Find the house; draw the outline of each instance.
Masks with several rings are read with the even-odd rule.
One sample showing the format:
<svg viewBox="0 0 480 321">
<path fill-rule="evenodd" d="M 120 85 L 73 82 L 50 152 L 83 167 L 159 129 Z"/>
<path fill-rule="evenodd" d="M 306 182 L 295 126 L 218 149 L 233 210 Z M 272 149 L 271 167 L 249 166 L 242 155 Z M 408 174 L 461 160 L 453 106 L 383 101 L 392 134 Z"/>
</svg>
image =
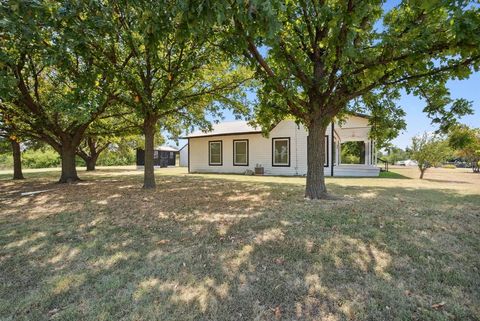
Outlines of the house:
<svg viewBox="0 0 480 321">
<path fill-rule="evenodd" d="M 256 167 L 262 167 L 265 175 L 285 175 L 289 176 L 306 175 L 307 171 L 307 139 L 308 133 L 305 127 L 297 124 L 292 120 L 282 120 L 269 133 L 268 137 L 262 135 L 261 129 L 250 125 L 244 121 L 225 122 L 214 125 L 212 131 L 208 132 L 197 131 L 187 136 L 188 142 L 188 166 L 189 172 L 209 173 L 245 173 L 247 169 L 254 171 Z M 342 123 L 335 122 L 330 124 L 327 129 L 325 135 L 326 148 L 325 153 L 326 157 L 324 167 L 326 176 L 379 176 L 380 168 L 376 166 L 377 161 L 376 156 L 375 141 L 369 138 L 370 127 L 368 120 L 368 116 L 356 114 L 350 116 Z M 344 154 L 346 150 L 353 150 L 356 154 L 354 158 Z"/>
<path fill-rule="evenodd" d="M 188 144 L 185 144 L 179 151 L 179 166 L 182 167 L 188 167 Z"/>
<path fill-rule="evenodd" d="M 154 165 L 156 168 L 161 167 L 176 166 L 176 155 L 178 154 L 178 150 L 175 148 L 167 146 L 159 146 L 154 149 Z M 145 160 L 145 150 L 138 148 L 136 152 L 136 161 L 137 169 L 143 169 Z"/>
</svg>

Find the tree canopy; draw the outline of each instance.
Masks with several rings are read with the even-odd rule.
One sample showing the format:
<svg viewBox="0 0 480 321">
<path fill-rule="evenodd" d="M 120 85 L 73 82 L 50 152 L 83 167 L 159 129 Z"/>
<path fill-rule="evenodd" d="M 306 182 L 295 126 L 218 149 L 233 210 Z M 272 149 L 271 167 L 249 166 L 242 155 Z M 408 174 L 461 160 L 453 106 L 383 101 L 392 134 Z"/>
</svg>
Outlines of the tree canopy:
<svg viewBox="0 0 480 321">
<path fill-rule="evenodd" d="M 71 23 L 71 12 L 67 3 L 41 2 L 22 2 L 9 5 L 4 2 L 0 8 L 2 17 L 3 36 L 0 41 L 0 64 L 0 94 L 2 98 L 1 108 L 15 117 L 16 121 L 22 124 L 22 129 L 28 136 L 49 143 L 62 157 L 62 171 L 60 182 L 69 182 L 78 180 L 75 165 L 75 153 L 89 125 L 105 111 L 117 98 L 118 90 L 113 83 L 113 79 L 108 71 L 100 67 L 94 53 L 87 50 L 84 45 L 86 41 L 83 30 L 84 25 Z"/>
<path fill-rule="evenodd" d="M 465 125 L 456 125 L 450 132 L 448 136 L 448 142 L 451 147 L 456 150 L 458 156 L 463 158 L 470 163 L 474 172 L 480 172 L 480 129 L 470 128 Z"/>
<path fill-rule="evenodd" d="M 251 0 L 246 2 L 228 1 L 213 4 L 206 15 L 222 22 L 228 35 L 223 47 L 244 57 L 256 70 L 256 76 L 262 81 L 258 93 L 260 103 L 255 110 L 257 121 L 267 127 L 287 116 L 292 116 L 309 129 L 308 165 L 306 198 L 319 198 L 327 196 L 323 172 L 323 137 L 326 127 L 334 118 L 355 108 L 355 103 L 362 104 L 374 114 L 382 114 L 386 109 L 376 108 L 384 98 L 398 96 L 401 89 L 426 99 L 428 103 L 425 112 L 434 119 L 439 121 L 451 119 L 450 115 L 470 112 L 464 101 L 452 102 L 445 84 L 451 78 L 463 79 L 479 68 L 480 54 L 480 8 L 469 1 L 403 1 L 391 10 L 385 12 L 382 1 L 314 1 L 310 0 L 288 1 L 261 1 Z"/>
<path fill-rule="evenodd" d="M 435 135 L 426 133 L 412 138 L 412 144 L 410 148 L 410 154 L 413 159 L 417 161 L 420 172 L 420 179 L 423 179 L 426 170 L 431 167 L 440 166 L 451 154 L 451 150 L 448 146 L 447 141 Z"/>
<path fill-rule="evenodd" d="M 79 5 L 77 10 L 85 15 L 90 25 L 94 25 L 92 30 L 95 35 L 88 44 L 91 50 L 104 57 L 109 69 L 118 80 L 123 91 L 122 100 L 140 118 L 145 139 L 145 165 L 144 188 L 155 188 L 153 161 L 154 135 L 161 129 L 178 136 L 186 128 L 193 126 L 207 128 L 210 124 L 205 120 L 208 113 L 219 116 L 221 108 L 230 108 L 239 113 L 245 113 L 244 92 L 240 89 L 251 76 L 246 69 L 238 65 L 234 65 L 216 44 L 219 40 L 212 27 L 204 23 L 193 14 L 192 6 L 189 2 L 166 0 L 162 1 L 138 1 L 134 2 L 122 1 L 99 2 Z M 107 44 L 100 48 L 96 38 L 106 39 Z"/>
</svg>

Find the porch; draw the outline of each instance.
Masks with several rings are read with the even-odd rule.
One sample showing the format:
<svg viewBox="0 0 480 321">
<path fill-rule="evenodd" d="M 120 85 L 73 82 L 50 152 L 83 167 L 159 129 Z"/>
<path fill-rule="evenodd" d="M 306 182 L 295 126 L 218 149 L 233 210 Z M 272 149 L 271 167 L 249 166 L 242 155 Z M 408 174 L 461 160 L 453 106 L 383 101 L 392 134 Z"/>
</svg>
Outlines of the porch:
<svg viewBox="0 0 480 321">
<path fill-rule="evenodd" d="M 369 177 L 378 177 L 380 169 L 377 165 L 377 155 L 375 141 L 369 137 L 370 126 L 358 126 L 346 124 L 339 124 L 333 131 L 333 161 L 332 176 L 346 176 Z"/>
</svg>

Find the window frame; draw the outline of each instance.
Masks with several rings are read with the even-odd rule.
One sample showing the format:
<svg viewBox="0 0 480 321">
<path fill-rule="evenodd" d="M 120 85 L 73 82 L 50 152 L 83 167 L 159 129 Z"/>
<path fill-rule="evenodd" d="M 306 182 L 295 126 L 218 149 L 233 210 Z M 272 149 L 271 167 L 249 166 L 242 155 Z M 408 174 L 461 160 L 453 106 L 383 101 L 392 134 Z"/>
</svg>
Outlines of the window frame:
<svg viewBox="0 0 480 321">
<path fill-rule="evenodd" d="M 274 137 L 276 138 L 272 138 L 272 151 L 271 149 L 272 155 L 272 167 L 290 167 L 291 165 L 291 141 L 290 137 Z M 275 142 L 278 141 L 286 141 L 284 140 L 288 141 L 288 163 L 286 164 L 276 164 L 275 161 Z"/>
<path fill-rule="evenodd" d="M 208 141 L 208 160 L 209 166 L 223 166 L 223 141 L 221 140 L 215 140 L 213 141 Z M 219 143 L 220 145 L 220 163 L 212 163 L 211 160 L 211 147 L 212 143 Z"/>
<path fill-rule="evenodd" d="M 249 166 L 249 140 L 247 139 L 236 139 L 238 140 L 233 140 L 233 166 Z M 240 143 L 238 142 L 245 142 L 246 144 L 246 163 L 236 163 L 236 143 Z"/>
</svg>

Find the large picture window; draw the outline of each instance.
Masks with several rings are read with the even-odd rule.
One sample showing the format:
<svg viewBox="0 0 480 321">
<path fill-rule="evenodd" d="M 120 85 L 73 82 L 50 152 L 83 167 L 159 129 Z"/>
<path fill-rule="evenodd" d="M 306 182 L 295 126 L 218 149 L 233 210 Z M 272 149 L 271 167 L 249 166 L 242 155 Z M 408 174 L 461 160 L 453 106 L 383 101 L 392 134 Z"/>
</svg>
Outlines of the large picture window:
<svg viewBox="0 0 480 321">
<path fill-rule="evenodd" d="M 272 166 L 285 167 L 290 167 L 290 138 L 272 138 Z"/>
<path fill-rule="evenodd" d="M 209 141 L 209 165 L 212 166 L 221 166 L 222 164 L 222 141 Z"/>
<path fill-rule="evenodd" d="M 236 166 L 248 166 L 248 140 L 234 140 L 233 143 L 233 165 Z"/>
</svg>

